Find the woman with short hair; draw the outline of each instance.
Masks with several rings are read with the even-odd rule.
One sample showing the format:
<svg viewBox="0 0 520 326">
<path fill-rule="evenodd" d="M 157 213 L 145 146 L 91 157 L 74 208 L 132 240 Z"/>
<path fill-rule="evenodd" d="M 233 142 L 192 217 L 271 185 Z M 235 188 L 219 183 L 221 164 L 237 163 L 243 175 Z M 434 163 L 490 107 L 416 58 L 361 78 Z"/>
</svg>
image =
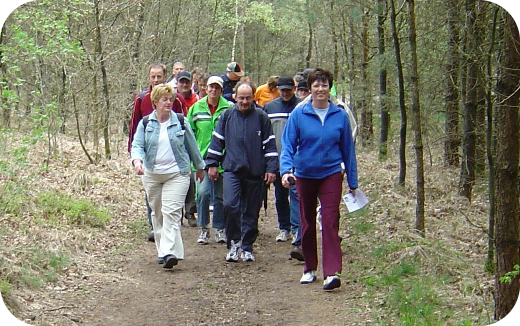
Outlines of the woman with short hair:
<svg viewBox="0 0 520 326">
<path fill-rule="evenodd" d="M 162 84 L 154 87 L 151 93 L 151 100 L 155 111 L 140 121 L 131 147 L 131 160 L 136 174 L 141 176 L 152 210 L 152 220 L 158 257 L 157 262 L 163 264 L 163 268 L 170 269 L 185 257 L 180 227 L 185 198 L 189 187 L 191 170 L 190 161 L 195 166 L 197 179 L 203 181 L 205 164 L 201 157 L 193 132 L 188 123 L 183 116 L 172 111 L 172 105 L 174 101 L 174 92 L 171 86 Z"/>
<path fill-rule="evenodd" d="M 329 98 L 334 76 L 329 71 L 318 68 L 309 73 L 307 81 L 311 91 L 311 100 L 294 109 L 290 115 L 282 135 L 282 148 L 280 162 L 280 175 L 282 175 L 282 183 L 287 189 L 295 181 L 300 204 L 300 212 L 302 235 L 302 248 L 305 264 L 300 283 L 304 284 L 313 283 L 316 279 L 316 272 L 318 265 L 316 219 L 317 199 L 321 204 L 322 226 L 322 259 L 324 283 L 323 290 L 331 290 L 341 286 L 340 276 L 342 269 L 342 259 L 340 242 L 338 234 L 339 228 L 339 208 L 342 192 L 343 173 L 341 164 L 344 163 L 347 176 L 348 186 L 353 194 L 358 186 L 357 173 L 357 166 L 353 139 L 348 115 L 344 110 L 333 103 Z"/>
</svg>

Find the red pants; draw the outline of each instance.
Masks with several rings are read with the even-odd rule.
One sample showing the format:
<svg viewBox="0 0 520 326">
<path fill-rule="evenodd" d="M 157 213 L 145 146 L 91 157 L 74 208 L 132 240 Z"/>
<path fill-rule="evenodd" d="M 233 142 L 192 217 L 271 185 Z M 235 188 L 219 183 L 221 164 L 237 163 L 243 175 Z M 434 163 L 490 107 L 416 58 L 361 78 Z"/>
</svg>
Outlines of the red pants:
<svg viewBox="0 0 520 326">
<path fill-rule="evenodd" d="M 323 273 L 324 279 L 328 276 L 332 276 L 342 271 L 342 260 L 341 249 L 338 235 L 339 227 L 339 208 L 342 192 L 343 175 L 339 172 L 323 179 L 311 179 L 299 178 L 295 181 L 300 203 L 300 213 L 302 236 L 302 250 L 305 258 L 304 273 L 311 270 L 317 270 L 318 263 L 316 217 L 317 199 L 321 202 L 322 230 L 322 255 Z"/>
</svg>

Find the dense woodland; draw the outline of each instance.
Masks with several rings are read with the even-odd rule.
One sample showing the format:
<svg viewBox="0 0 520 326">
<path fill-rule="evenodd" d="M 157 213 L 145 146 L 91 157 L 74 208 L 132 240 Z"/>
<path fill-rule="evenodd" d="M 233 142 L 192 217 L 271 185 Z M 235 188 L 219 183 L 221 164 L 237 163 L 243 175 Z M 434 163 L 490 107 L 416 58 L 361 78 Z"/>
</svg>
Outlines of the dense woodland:
<svg viewBox="0 0 520 326">
<path fill-rule="evenodd" d="M 413 227 L 422 236 L 427 235 L 428 217 L 424 214 L 425 188 L 424 165 L 430 164 L 432 153 L 443 153 L 445 165 L 460 168 L 458 193 L 471 201 L 476 182 L 487 183 L 489 195 L 489 249 L 487 270 L 496 275 L 495 318 L 500 320 L 512 309 L 520 291 L 520 278 L 513 273 L 520 263 L 519 157 L 520 39 L 515 21 L 502 9 L 493 3 L 476 0 L 323 0 L 197 0 L 185 1 L 121 0 L 37 0 L 19 7 L 3 25 L 0 37 L 0 127 L 25 134 L 39 135 L 48 142 L 46 164 L 51 164 L 57 149 L 55 139 L 61 133 L 76 135 L 88 159 L 93 164 L 110 157 L 121 142 L 126 142 L 126 132 L 134 96 L 148 86 L 147 67 L 153 63 L 165 63 L 169 73 L 175 60 L 183 62 L 188 70 L 198 67 L 211 74 L 222 74 L 228 62 L 238 60 L 255 83 L 264 84 L 269 75 L 293 75 L 308 67 L 322 67 L 333 71 L 338 94 L 353 110 L 360 126 L 357 147 L 378 152 L 380 161 L 392 156 L 399 156 L 400 167 L 397 187 L 412 178 L 416 187 L 416 223 Z M 513 275 L 511 283 L 498 280 L 508 272 Z M 406 170 L 406 161 L 413 161 L 414 171 Z"/>
</svg>

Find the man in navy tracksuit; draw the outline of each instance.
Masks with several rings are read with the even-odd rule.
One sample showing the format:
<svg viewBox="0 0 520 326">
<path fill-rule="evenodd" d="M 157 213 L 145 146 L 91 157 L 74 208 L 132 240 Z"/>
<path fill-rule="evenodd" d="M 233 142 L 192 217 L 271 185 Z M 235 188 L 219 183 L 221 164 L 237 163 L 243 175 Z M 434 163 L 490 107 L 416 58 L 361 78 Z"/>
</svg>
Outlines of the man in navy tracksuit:
<svg viewBox="0 0 520 326">
<path fill-rule="evenodd" d="M 220 116 L 209 147 L 206 160 L 209 178 L 216 180 L 219 176 L 217 167 L 220 163 L 224 170 L 223 181 L 224 212 L 226 223 L 226 229 L 227 245 L 230 250 L 226 257 L 227 262 L 237 262 L 239 258 L 239 251 L 242 250 L 241 257 L 243 261 L 255 261 L 253 254 L 253 245 L 258 233 L 258 221 L 262 200 L 263 183 L 270 184 L 275 180 L 279 162 L 277 149 L 269 118 L 264 111 L 256 107 L 254 103 L 254 87 L 246 82 L 238 82 L 236 92 L 236 98 L 237 102 L 234 107 L 228 109 Z"/>
</svg>

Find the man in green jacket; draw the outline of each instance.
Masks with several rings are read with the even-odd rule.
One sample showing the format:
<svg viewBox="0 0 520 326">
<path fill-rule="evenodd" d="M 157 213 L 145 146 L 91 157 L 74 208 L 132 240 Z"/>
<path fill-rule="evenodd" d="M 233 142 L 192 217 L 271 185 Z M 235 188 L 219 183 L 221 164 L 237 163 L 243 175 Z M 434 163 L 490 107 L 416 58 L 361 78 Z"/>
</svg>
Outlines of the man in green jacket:
<svg viewBox="0 0 520 326">
<path fill-rule="evenodd" d="M 223 82 L 222 78 L 218 76 L 212 76 L 208 79 L 207 86 L 207 95 L 195 103 L 189 110 L 187 117 L 193 131 L 202 157 L 205 158 L 211 141 L 212 134 L 217 124 L 219 116 L 227 109 L 233 106 L 233 103 L 229 102 L 222 96 Z M 207 177 L 207 171 L 205 171 L 205 177 L 203 181 L 197 185 L 197 225 L 201 228 L 199 237 L 196 243 L 203 244 L 207 244 L 210 236 L 209 226 L 210 218 L 209 219 L 210 212 L 209 207 L 211 202 L 214 207 L 213 212 L 212 227 L 216 229 L 215 242 L 220 243 L 226 243 L 223 198 L 223 178 L 221 177 L 214 181 Z M 222 173 L 221 168 L 218 172 Z"/>
</svg>

